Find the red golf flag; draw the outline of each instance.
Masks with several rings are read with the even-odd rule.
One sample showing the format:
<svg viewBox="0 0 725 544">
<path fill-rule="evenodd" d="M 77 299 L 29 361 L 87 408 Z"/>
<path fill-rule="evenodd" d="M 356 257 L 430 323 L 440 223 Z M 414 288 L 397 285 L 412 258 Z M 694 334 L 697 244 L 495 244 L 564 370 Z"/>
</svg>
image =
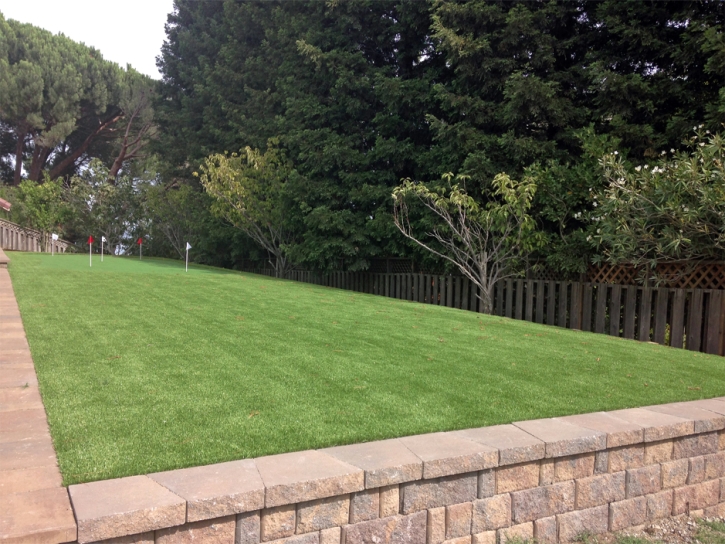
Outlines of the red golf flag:
<svg viewBox="0 0 725 544">
<path fill-rule="evenodd" d="M 143 238 L 141 237 L 139 237 L 136 242 L 138 245 L 142 245 L 143 241 Z"/>
<path fill-rule="evenodd" d="M 94 240 L 93 236 L 89 236 L 88 241 L 89 245 L 90 244 L 94 243 L 95 240 Z"/>
</svg>

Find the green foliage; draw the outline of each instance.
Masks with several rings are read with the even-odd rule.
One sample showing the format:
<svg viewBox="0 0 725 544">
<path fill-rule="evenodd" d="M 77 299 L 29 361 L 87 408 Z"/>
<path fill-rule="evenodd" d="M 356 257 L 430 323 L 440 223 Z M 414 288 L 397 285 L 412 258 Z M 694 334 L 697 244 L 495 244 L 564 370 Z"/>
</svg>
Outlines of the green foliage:
<svg viewBox="0 0 725 544">
<path fill-rule="evenodd" d="M 140 133 L 144 138 L 147 132 L 140 131 L 138 124 L 148 123 L 152 110 L 148 99 L 142 112 L 134 112 L 134 99 L 138 104 L 139 89 L 151 90 L 155 84 L 148 78 L 128 67 L 124 70 L 114 63 L 104 60 L 99 51 L 76 42 L 60 34 L 54 35 L 48 31 L 12 20 L 6 20 L 0 13 L 0 157 L 2 181 L 19 185 L 25 171 L 27 179 L 42 181 L 44 169 L 48 171 L 51 178 L 70 177 L 94 157 L 101 159 L 110 166 L 122 154 L 124 137 L 130 134 L 123 130 L 116 125 L 124 118 L 134 138 Z M 133 157 L 121 157 L 121 163 Z"/>
<path fill-rule="evenodd" d="M 63 200 L 63 187 L 61 181 L 47 179 L 41 184 L 26 179 L 20 184 L 17 194 L 17 202 L 21 208 L 20 216 L 24 218 L 27 225 L 40 231 L 44 235 L 40 245 L 44 247 L 48 236 L 54 231 L 58 231 L 62 222 L 68 211 Z"/>
<path fill-rule="evenodd" d="M 223 154 L 213 154 L 206 158 L 201 166 L 201 174 L 196 173 L 205 189 L 213 197 L 212 212 L 240 229 L 267 251 L 270 257 L 270 261 L 280 278 L 290 265 L 287 250 L 290 243 L 294 241 L 294 232 L 289 221 L 288 184 L 293 171 L 292 166 L 279 149 L 271 146 L 266 153 L 247 147 L 241 153 Z"/>
<path fill-rule="evenodd" d="M 135 239 L 147 233 L 149 222 L 143 206 L 143 192 L 139 186 L 139 181 L 125 175 L 114 181 L 109 178 L 109 169 L 98 160 L 94 160 L 85 171 L 71 179 L 66 195 L 71 211 L 67 231 L 71 239 L 76 240 L 77 245 L 85 245 L 88 236 L 92 235 L 99 240 L 102 235 L 108 239 L 104 249 L 111 253 L 117 248 L 132 251 L 135 247 Z"/>
<path fill-rule="evenodd" d="M 633 166 L 622 159 L 616 151 L 603 157 L 602 166 L 607 184 L 602 192 L 593 196 L 593 210 L 590 214 L 593 238 L 601 247 L 603 256 L 613 262 L 631 262 L 637 265 L 647 264 L 653 267 L 657 261 L 713 259 L 721 258 L 725 249 L 725 142 L 721 134 L 709 134 L 700 129 L 688 142 L 688 151 L 662 151 L 659 159 L 648 164 Z"/>
<path fill-rule="evenodd" d="M 442 176 L 448 185 L 433 189 L 406 178 L 393 192 L 395 224 L 404 235 L 428 251 L 450 262 L 481 289 L 481 298 L 485 314 L 493 311 L 493 290 L 497 281 L 514 276 L 522 271 L 524 258 L 532 251 L 541 247 L 544 237 L 537 231 L 535 222 L 529 213 L 537 187 L 529 176 L 519 182 L 504 173 L 495 176 L 486 192 L 487 203 L 481 206 L 464 188 L 468 176 L 449 173 Z M 411 224 L 408 201 L 411 197 L 420 202 L 427 213 L 432 215 L 432 229 L 427 234 L 433 243 L 420 237 Z M 453 179 L 459 182 L 451 185 Z"/>
</svg>

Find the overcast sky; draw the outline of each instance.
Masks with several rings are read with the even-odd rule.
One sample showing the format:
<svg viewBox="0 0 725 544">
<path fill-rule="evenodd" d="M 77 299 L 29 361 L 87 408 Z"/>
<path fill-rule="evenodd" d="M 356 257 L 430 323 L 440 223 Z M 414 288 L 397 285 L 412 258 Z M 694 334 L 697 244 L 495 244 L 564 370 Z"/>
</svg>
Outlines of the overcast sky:
<svg viewBox="0 0 725 544">
<path fill-rule="evenodd" d="M 130 63 L 135 69 L 156 79 L 160 78 L 155 62 L 165 37 L 164 26 L 167 15 L 173 8 L 173 0 L 0 0 L 0 10 L 6 19 L 13 19 L 40 27 L 55 33 L 61 32 L 70 38 L 100 50 L 104 58 L 125 66 Z"/>
</svg>

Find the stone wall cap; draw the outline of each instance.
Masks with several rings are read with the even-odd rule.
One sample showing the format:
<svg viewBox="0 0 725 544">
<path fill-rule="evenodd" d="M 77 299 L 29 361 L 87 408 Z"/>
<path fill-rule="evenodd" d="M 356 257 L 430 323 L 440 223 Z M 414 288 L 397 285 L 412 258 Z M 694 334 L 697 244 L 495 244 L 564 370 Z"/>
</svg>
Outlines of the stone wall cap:
<svg viewBox="0 0 725 544">
<path fill-rule="evenodd" d="M 717 399 L 702 399 L 704 400 L 691 401 L 687 404 L 706 410 L 714 412 L 718 414 L 725 415 L 725 401 Z"/>
<path fill-rule="evenodd" d="M 546 443 L 546 458 L 567 456 L 601 450 L 606 448 L 606 433 L 590 429 L 568 423 L 560 419 L 550 418 L 513 423 L 518 427 Z"/>
<path fill-rule="evenodd" d="M 2 498 L 3 507 L 0 511 L 0 541 L 7 542 L 42 544 L 51 544 L 71 542 L 77 539 L 76 525 L 66 488 L 55 488 L 8 495 Z"/>
<path fill-rule="evenodd" d="M 710 410 L 704 409 L 690 402 L 682 402 L 646 407 L 645 409 L 660 413 L 671 415 L 694 422 L 694 433 L 701 433 L 721 430 L 725 428 L 725 414 L 718 413 Z"/>
<path fill-rule="evenodd" d="M 327 454 L 314 450 L 301 451 L 256 458 L 256 464 L 266 488 L 265 497 L 265 507 L 271 507 L 330 497 L 364 490 L 364 471 Z"/>
<path fill-rule="evenodd" d="M 545 443 L 527 432 L 511 424 L 500 425 L 455 431 L 450 434 L 486 445 L 499 450 L 499 466 L 514 464 L 542 459 L 545 455 Z"/>
<path fill-rule="evenodd" d="M 644 441 L 644 430 L 642 426 L 616 417 L 610 413 L 604 412 L 596 412 L 562 417 L 556 419 L 581 427 L 603 432 L 607 434 L 607 447 L 610 448 L 640 443 Z"/>
<path fill-rule="evenodd" d="M 186 501 L 146 476 L 133 476 L 125 478 L 106 480 L 83 484 L 73 485 L 68 488 L 78 524 L 78 542 L 81 544 L 181 525 L 186 521 Z"/>
<path fill-rule="evenodd" d="M 439 432 L 400 438 L 401 442 L 423 461 L 423 478 L 427 479 L 477 471 L 498 466 L 498 449 L 460 437 L 448 432 Z"/>
<path fill-rule="evenodd" d="M 149 477 L 187 501 L 187 522 L 199 521 L 262 509 L 264 505 L 265 488 L 253 459 L 235 461 L 150 474 Z"/>
<path fill-rule="evenodd" d="M 423 461 L 409 450 L 399 439 L 384 440 L 336 447 L 324 449 L 320 451 L 365 471 L 365 488 L 367 489 L 408 482 L 421 479 L 423 474 Z"/>
<path fill-rule="evenodd" d="M 621 419 L 640 425 L 644 428 L 644 442 L 650 442 L 659 441 L 682 436 L 694 433 L 694 422 L 678 417 L 642 408 L 633 408 L 609 412 L 609 414 Z"/>
</svg>

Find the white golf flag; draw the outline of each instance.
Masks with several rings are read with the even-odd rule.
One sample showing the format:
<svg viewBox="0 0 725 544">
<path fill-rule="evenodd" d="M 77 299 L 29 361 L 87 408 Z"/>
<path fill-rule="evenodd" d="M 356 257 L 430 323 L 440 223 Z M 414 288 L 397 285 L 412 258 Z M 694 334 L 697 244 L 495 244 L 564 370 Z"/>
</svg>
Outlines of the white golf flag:
<svg viewBox="0 0 725 544">
<path fill-rule="evenodd" d="M 106 241 L 105 236 L 102 236 L 102 242 L 104 242 L 104 244 L 107 240 Z"/>
<path fill-rule="evenodd" d="M 187 251 L 193 247 L 187 242 L 186 245 L 186 249 Z"/>
<path fill-rule="evenodd" d="M 185 268 L 188 273 L 188 253 L 192 246 L 187 242 L 186 245 L 186 249 Z"/>
<path fill-rule="evenodd" d="M 52 236 L 52 240 L 57 241 L 59 238 L 58 234 L 53 233 Z"/>
</svg>

